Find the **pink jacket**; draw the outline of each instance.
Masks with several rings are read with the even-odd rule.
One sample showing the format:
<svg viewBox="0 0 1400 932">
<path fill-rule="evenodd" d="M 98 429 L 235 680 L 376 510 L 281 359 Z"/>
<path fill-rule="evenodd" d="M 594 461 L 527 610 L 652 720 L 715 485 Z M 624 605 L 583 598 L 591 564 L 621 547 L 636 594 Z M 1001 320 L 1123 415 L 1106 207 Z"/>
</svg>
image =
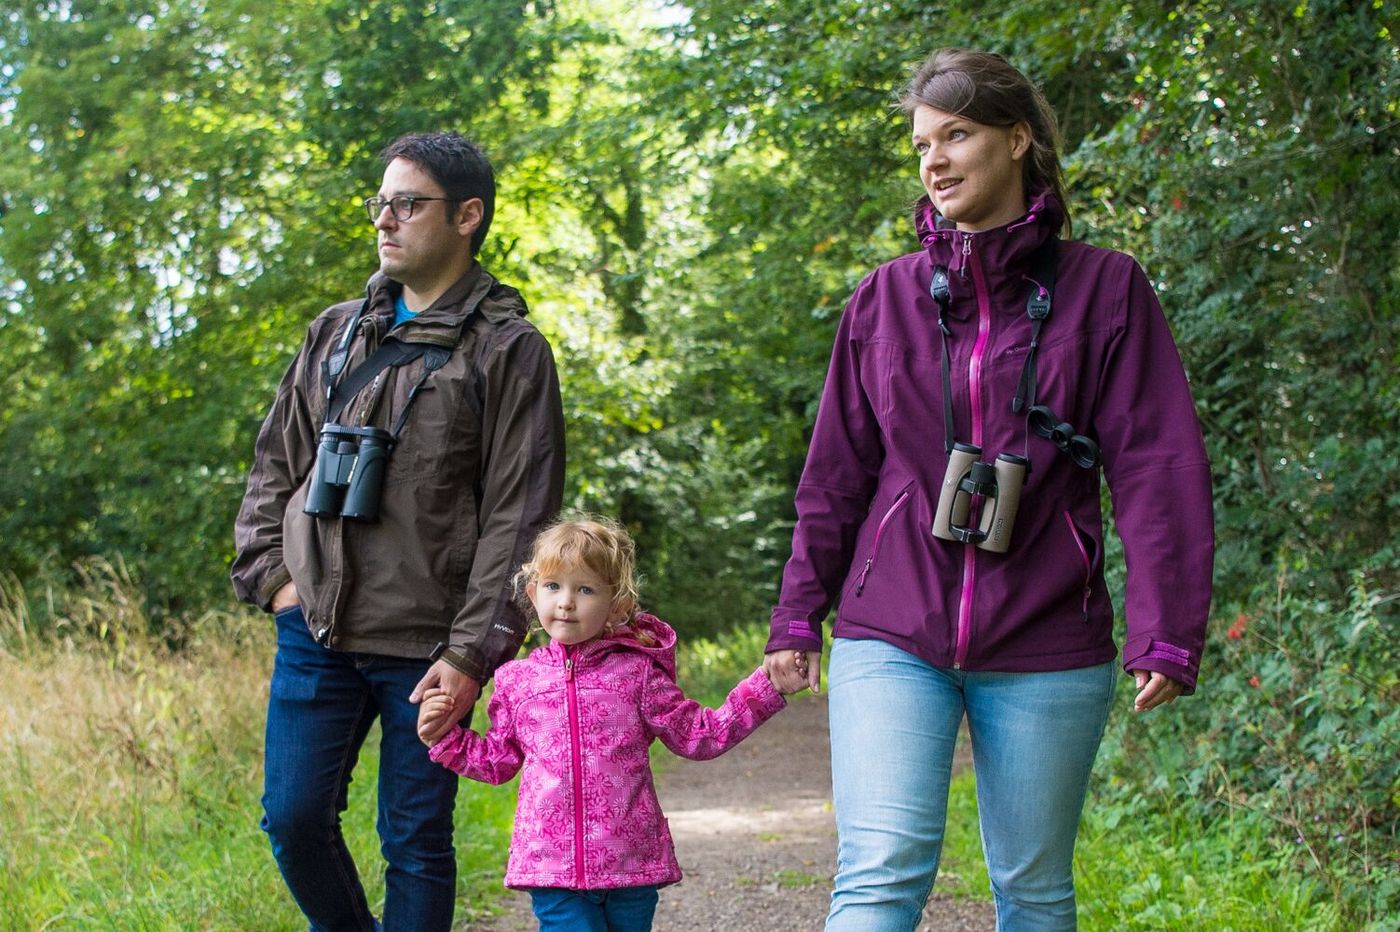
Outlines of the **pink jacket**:
<svg viewBox="0 0 1400 932">
<path fill-rule="evenodd" d="M 736 745 L 787 703 L 760 669 L 739 684 L 719 709 L 708 709 L 687 698 L 675 681 L 675 631 L 655 617 L 640 612 L 629 629 L 572 647 L 551 643 L 499 668 L 488 710 L 492 725 L 483 736 L 456 726 L 431 749 L 429 757 L 463 776 L 493 784 L 504 783 L 523 768 L 505 884 L 509 887 L 553 887 L 595 889 L 674 883 L 682 878 L 668 827 L 659 805 L 649 765 L 648 746 L 657 737 L 673 752 L 688 759 L 709 760 Z M 660 641 L 656 647 L 645 647 L 632 636 L 633 629 L 645 631 Z"/>
</svg>

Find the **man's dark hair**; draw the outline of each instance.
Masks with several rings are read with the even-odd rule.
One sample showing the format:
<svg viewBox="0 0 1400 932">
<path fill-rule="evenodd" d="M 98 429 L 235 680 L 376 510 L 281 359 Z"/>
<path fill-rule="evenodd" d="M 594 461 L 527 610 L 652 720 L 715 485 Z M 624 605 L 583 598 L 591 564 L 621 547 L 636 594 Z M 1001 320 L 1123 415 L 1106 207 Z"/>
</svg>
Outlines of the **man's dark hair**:
<svg viewBox="0 0 1400 932">
<path fill-rule="evenodd" d="M 381 157 L 386 165 L 399 157 L 411 162 L 427 174 L 443 188 L 447 197 L 460 203 L 475 197 L 483 202 L 482 221 L 472 237 L 470 246 L 473 256 L 478 253 L 488 231 L 494 212 L 495 186 L 493 167 L 479 146 L 456 132 L 412 133 L 399 137 L 381 152 Z"/>
</svg>

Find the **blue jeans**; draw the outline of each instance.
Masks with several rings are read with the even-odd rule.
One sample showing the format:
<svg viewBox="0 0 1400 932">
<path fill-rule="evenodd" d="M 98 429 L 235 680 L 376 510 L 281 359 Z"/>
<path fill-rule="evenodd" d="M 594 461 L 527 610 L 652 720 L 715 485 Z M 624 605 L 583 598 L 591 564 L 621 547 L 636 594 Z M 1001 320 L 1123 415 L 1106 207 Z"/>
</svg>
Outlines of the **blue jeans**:
<svg viewBox="0 0 1400 932">
<path fill-rule="evenodd" d="M 532 907 L 539 924 L 540 932 L 648 932 L 652 929 L 653 919 L 658 900 L 658 887 L 651 885 L 590 891 L 559 888 L 530 888 Z"/>
<path fill-rule="evenodd" d="M 407 698 L 430 665 L 427 661 L 332 651 L 314 642 L 298 607 L 277 614 L 277 644 L 266 725 L 263 829 L 269 834 L 276 861 L 295 900 L 315 930 L 371 930 L 377 928 L 354 863 L 341 835 L 340 814 L 346 809 L 348 787 L 360 748 L 376 716 L 380 719 L 382 735 L 378 787 L 378 832 L 387 866 L 383 927 L 389 930 L 448 930 L 453 916 L 456 867 L 452 835 L 457 775 L 431 761 L 416 734 L 417 708 Z"/>
<path fill-rule="evenodd" d="M 966 713 L 972 745 L 983 846 L 994 893 L 998 932 L 1076 928 L 1072 855 L 1090 771 L 1107 719 L 1117 677 L 1116 664 L 1047 673 L 988 673 L 937 668 L 881 640 L 835 640 L 829 662 L 829 706 L 834 802 L 838 832 L 838 867 L 826 932 L 908 932 L 916 927 L 937 871 L 943 838 L 956 734 Z"/>
</svg>

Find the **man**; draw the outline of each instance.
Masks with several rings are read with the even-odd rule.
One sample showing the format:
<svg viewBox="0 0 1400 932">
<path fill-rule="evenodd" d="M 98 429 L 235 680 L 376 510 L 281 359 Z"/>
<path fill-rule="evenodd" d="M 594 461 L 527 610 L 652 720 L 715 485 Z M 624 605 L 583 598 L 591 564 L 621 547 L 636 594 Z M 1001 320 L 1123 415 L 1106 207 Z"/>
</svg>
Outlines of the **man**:
<svg viewBox="0 0 1400 932">
<path fill-rule="evenodd" d="M 512 597 L 512 579 L 537 531 L 560 507 L 564 461 L 563 422 L 557 375 L 548 343 L 529 322 L 519 292 L 494 280 L 475 260 L 491 221 L 495 195 L 492 168 L 477 147 L 459 134 L 402 136 L 385 150 L 382 186 L 365 204 L 378 235 L 380 271 L 370 279 L 364 298 L 334 305 L 316 318 L 283 380 L 259 435 L 235 534 L 237 551 L 231 574 L 239 598 L 276 614 L 277 642 L 267 721 L 263 825 L 284 878 L 314 930 L 377 929 L 338 824 L 358 751 L 375 717 L 381 722 L 378 829 L 387 866 L 383 926 L 391 930 L 446 930 L 452 922 L 455 880 L 452 816 L 458 778 L 430 761 L 415 731 L 417 702 L 429 687 L 440 687 L 454 699 L 454 719 L 467 713 L 496 666 L 515 655 L 527 626 Z"/>
</svg>

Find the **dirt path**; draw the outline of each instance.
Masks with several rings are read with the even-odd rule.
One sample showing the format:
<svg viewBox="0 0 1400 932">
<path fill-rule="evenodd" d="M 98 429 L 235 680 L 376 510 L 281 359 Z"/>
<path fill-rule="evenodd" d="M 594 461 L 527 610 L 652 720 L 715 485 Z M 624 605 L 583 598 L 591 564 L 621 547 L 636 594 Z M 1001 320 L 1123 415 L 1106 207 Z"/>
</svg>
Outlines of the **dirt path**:
<svg viewBox="0 0 1400 932">
<path fill-rule="evenodd" d="M 662 932 L 819 932 L 825 920 L 835 862 L 835 832 L 830 800 L 830 771 L 825 699 L 802 695 L 746 742 L 713 762 L 675 760 L 667 765 L 658 778 L 658 792 L 669 821 L 685 880 L 662 891 L 654 929 Z M 991 904 L 941 897 L 936 887 L 918 932 L 979 932 L 995 927 Z M 512 896 L 510 914 L 489 925 L 473 925 L 482 932 L 519 932 L 536 928 L 526 895 Z"/>
</svg>

